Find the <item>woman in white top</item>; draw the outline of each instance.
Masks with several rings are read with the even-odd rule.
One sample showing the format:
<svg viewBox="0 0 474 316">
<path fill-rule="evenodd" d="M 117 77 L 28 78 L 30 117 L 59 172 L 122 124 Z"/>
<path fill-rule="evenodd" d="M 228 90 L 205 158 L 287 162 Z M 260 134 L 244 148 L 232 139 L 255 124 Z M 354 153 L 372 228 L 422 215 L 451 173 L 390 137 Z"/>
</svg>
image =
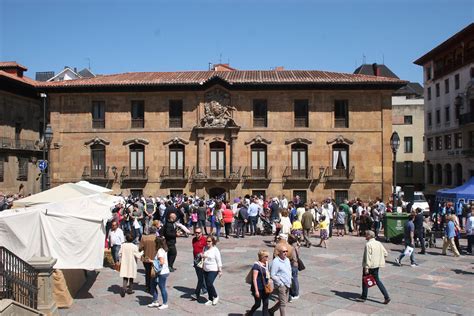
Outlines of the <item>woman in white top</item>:
<svg viewBox="0 0 474 316">
<path fill-rule="evenodd" d="M 280 233 L 282 234 L 286 234 L 286 235 L 290 234 L 292 225 L 289 217 L 289 213 L 287 209 L 281 211 L 281 218 L 280 222 L 281 226 L 281 230 Z"/>
<path fill-rule="evenodd" d="M 219 299 L 214 284 L 215 279 L 219 274 L 219 278 L 222 274 L 222 264 L 221 257 L 219 249 L 215 246 L 217 242 L 216 238 L 213 236 L 209 236 L 207 239 L 207 245 L 204 249 L 202 257 L 204 260 L 203 264 L 204 278 L 206 283 L 209 299 L 206 305 L 216 305 Z"/>
<path fill-rule="evenodd" d="M 170 272 L 168 264 L 167 253 L 168 249 L 166 241 L 163 237 L 157 237 L 155 240 L 155 245 L 157 250 L 157 254 L 154 259 L 148 261 L 153 263 L 155 260 L 159 261 L 159 265 L 161 266 L 161 270 L 158 272 L 156 272 L 157 276 L 151 280 L 151 289 L 153 297 L 153 302 L 147 306 L 150 307 L 158 307 L 160 310 L 168 308 L 167 300 L 168 296 L 166 288 L 166 282 Z M 164 304 L 160 305 L 158 299 L 158 293 L 156 289 L 157 284 L 159 288 L 161 293 L 163 303 Z M 155 262 L 152 267 L 153 270 L 158 263 Z"/>
</svg>

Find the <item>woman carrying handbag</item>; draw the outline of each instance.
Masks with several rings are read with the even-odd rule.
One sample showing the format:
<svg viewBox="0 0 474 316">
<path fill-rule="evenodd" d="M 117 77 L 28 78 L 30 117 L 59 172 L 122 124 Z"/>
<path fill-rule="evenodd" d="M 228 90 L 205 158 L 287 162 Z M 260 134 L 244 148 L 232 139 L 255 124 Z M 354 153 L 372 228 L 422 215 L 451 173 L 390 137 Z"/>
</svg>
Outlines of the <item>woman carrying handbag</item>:
<svg viewBox="0 0 474 316">
<path fill-rule="evenodd" d="M 269 296 L 273 290 L 272 281 L 269 277 L 268 264 L 269 253 L 263 249 L 258 252 L 258 261 L 253 264 L 252 271 L 252 276 L 251 291 L 255 301 L 254 305 L 251 308 L 245 315 L 252 316 L 263 304 L 262 311 L 262 315 L 265 316 L 269 315 L 268 309 L 269 301 Z"/>
</svg>

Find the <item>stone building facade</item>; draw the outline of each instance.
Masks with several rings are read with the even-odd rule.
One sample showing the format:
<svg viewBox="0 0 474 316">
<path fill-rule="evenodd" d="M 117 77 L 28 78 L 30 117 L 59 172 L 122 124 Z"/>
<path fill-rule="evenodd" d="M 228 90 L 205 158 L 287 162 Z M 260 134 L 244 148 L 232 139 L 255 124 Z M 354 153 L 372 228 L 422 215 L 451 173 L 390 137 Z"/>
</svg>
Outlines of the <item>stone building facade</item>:
<svg viewBox="0 0 474 316">
<path fill-rule="evenodd" d="M 472 23 L 418 59 L 414 63 L 423 67 L 424 71 L 425 123 L 425 164 L 426 192 L 428 196 L 434 196 L 439 189 L 460 186 L 474 175 L 474 23 Z"/>
<path fill-rule="evenodd" d="M 43 114 L 42 104 L 34 87 L 35 81 L 23 75 L 27 68 L 14 62 L 0 62 L 0 191 L 7 194 L 20 193 L 24 195 L 39 193 L 40 186 L 39 170 L 36 163 L 42 156 L 42 151 L 38 144 L 41 137 Z"/>
<path fill-rule="evenodd" d="M 116 192 L 143 194 L 156 196 L 182 192 L 190 194 L 213 196 L 225 193 L 230 198 L 250 193 L 274 196 L 283 194 L 290 196 L 299 195 L 307 199 L 320 199 L 327 196 L 370 199 L 379 196 L 386 198 L 391 194 L 392 174 L 390 140 L 392 129 L 391 96 L 393 91 L 407 83 L 398 79 L 370 76 L 313 71 L 239 71 L 231 68 L 227 71 L 207 71 L 160 73 L 131 73 L 96 77 L 91 79 L 38 84 L 38 89 L 47 93 L 50 104 L 51 124 L 55 134 L 52 155 L 52 185 L 84 179 L 112 188 Z"/>
</svg>

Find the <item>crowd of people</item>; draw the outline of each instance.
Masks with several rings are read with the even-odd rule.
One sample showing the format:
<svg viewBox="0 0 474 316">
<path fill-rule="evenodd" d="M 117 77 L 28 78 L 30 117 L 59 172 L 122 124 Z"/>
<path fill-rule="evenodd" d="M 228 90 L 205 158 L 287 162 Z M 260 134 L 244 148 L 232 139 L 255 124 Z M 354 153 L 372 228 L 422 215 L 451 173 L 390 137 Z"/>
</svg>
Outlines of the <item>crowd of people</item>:
<svg viewBox="0 0 474 316">
<path fill-rule="evenodd" d="M 304 202 L 297 196 L 290 200 L 284 196 L 267 199 L 257 196 L 238 197 L 231 202 L 221 198 L 207 199 L 183 195 L 159 198 L 127 197 L 113 209 L 113 216 L 108 226 L 108 246 L 111 250 L 114 262 L 120 265 L 120 275 L 123 279 L 121 295 L 133 293 L 133 281 L 136 277 L 136 259 L 141 259 L 144 267 L 146 287 L 153 300 L 148 306 L 163 309 L 168 308 L 166 282 L 168 274 L 177 270 L 174 264 L 177 255 L 176 240 L 178 236 L 187 237 L 192 234 L 193 260 L 197 281 L 192 298 L 198 300 L 207 293 L 206 305 L 217 305 L 220 299 L 214 282 L 223 272 L 222 256 L 217 245 L 221 238 L 243 238 L 258 234 L 274 235 L 273 244 L 275 250 L 271 259 L 267 250 L 261 250 L 247 278 L 255 303 L 247 313 L 251 315 L 262 306 L 264 315 L 272 314 L 278 310 L 284 315 L 286 303 L 299 299 L 298 272 L 306 268 L 299 255 L 300 247 L 312 247 L 310 236 L 319 229 L 320 243 L 316 246 L 327 247 L 329 238 L 341 238 L 347 234 L 365 237 L 367 241 L 363 262 L 363 275 L 374 279 L 385 298 L 384 304 L 390 303 L 390 298 L 379 277 L 378 269 L 384 266 L 387 253 L 383 246 L 377 239 L 382 229 L 385 214 L 392 211 L 390 203 L 385 204 L 381 199 L 365 202 L 360 200 L 344 201 L 338 205 L 330 197 L 319 203 L 314 201 Z M 466 254 L 472 254 L 474 215 L 474 205 L 464 205 L 463 216 L 458 217 L 449 204 L 440 204 L 430 217 L 426 218 L 421 209 L 411 210 L 404 232 L 405 249 L 395 261 L 400 264 L 405 256 L 410 257 L 412 267 L 416 266 L 414 247 L 418 239 L 421 249 L 421 255 L 425 253 L 425 229 L 428 224 L 446 232 L 443 241 L 443 255 L 449 246 L 456 257 L 462 253 L 459 244 L 461 227 L 465 227 L 468 244 Z M 359 300 L 365 301 L 369 285 L 364 281 L 362 285 L 363 291 Z M 270 309 L 268 297 L 273 293 L 277 296 L 277 303 Z M 157 286 L 161 293 L 162 302 L 159 303 Z"/>
</svg>

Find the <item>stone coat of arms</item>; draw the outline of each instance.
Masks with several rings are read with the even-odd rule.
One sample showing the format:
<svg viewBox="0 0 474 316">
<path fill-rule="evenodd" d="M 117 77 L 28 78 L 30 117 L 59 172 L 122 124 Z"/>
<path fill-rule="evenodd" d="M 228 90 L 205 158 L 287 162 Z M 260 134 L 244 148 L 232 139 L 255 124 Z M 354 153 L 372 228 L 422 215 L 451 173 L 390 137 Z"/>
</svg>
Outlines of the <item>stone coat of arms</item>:
<svg viewBox="0 0 474 316">
<path fill-rule="evenodd" d="M 236 109 L 230 105 L 230 94 L 220 89 L 214 89 L 206 94 L 205 98 L 204 109 L 204 117 L 201 118 L 200 125 L 202 127 L 221 127 L 236 126 L 232 118 L 232 112 Z"/>
</svg>

